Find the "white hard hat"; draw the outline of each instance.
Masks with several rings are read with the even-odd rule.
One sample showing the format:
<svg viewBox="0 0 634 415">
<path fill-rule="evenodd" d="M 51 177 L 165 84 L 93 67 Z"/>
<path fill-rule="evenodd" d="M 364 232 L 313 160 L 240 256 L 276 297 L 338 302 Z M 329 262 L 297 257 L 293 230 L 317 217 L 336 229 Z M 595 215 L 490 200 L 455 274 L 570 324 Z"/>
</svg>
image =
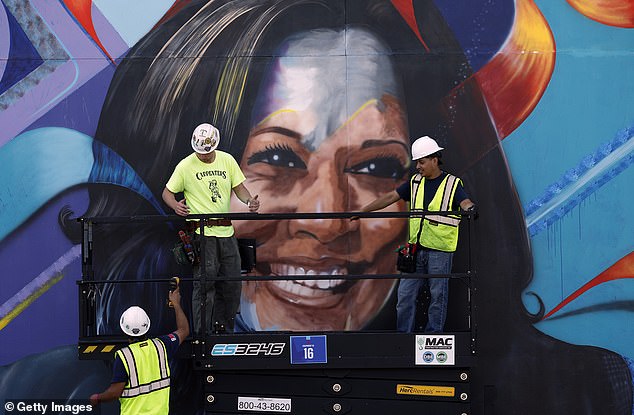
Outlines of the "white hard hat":
<svg viewBox="0 0 634 415">
<path fill-rule="evenodd" d="M 192 134 L 191 145 L 195 152 L 201 154 L 209 154 L 217 148 L 220 140 L 220 134 L 218 129 L 209 123 L 204 123 L 197 126 Z"/>
<path fill-rule="evenodd" d="M 136 337 L 142 336 L 147 333 L 150 327 L 150 320 L 147 314 L 141 307 L 135 306 L 131 306 L 121 315 L 120 322 L 120 326 L 124 333 L 129 336 Z"/>
<path fill-rule="evenodd" d="M 424 136 L 417 139 L 412 145 L 412 160 L 416 161 L 417 160 L 435 153 L 439 151 L 443 150 L 443 148 L 438 146 L 437 142 L 429 136 Z"/>
</svg>

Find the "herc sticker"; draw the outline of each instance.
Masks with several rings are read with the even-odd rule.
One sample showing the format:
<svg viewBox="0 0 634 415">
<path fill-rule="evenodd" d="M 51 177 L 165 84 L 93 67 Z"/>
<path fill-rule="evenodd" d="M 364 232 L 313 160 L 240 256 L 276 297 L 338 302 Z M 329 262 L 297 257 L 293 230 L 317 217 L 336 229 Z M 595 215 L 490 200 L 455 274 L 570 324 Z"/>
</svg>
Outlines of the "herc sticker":
<svg viewBox="0 0 634 415">
<path fill-rule="evenodd" d="M 396 394 L 415 395 L 429 396 L 440 397 L 455 397 L 455 388 L 447 386 L 414 385 L 401 384 L 397 384 L 396 389 Z"/>
</svg>

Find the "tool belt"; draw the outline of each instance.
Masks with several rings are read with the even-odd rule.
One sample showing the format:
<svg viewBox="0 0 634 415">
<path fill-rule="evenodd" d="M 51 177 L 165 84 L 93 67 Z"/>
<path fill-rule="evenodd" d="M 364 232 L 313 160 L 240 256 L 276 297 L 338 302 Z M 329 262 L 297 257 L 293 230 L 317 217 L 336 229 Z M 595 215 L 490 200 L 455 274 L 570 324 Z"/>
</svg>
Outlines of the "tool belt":
<svg viewBox="0 0 634 415">
<path fill-rule="evenodd" d="M 201 222 L 205 226 L 231 226 L 232 224 L 231 219 L 205 219 L 201 220 L 191 220 L 187 221 L 187 231 L 192 232 L 200 228 Z"/>
<path fill-rule="evenodd" d="M 172 249 L 173 254 L 176 261 L 179 265 L 198 265 L 200 261 L 200 245 L 199 240 L 197 240 L 193 231 L 178 231 L 179 239 Z"/>
</svg>

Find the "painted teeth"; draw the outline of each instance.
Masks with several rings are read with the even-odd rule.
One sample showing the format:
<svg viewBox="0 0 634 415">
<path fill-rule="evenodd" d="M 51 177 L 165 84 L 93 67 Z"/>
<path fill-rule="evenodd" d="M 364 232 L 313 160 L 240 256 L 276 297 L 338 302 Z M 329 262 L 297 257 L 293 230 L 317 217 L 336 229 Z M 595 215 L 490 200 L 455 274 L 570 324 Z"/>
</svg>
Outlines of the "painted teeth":
<svg viewBox="0 0 634 415">
<path fill-rule="evenodd" d="M 272 281 L 281 289 L 297 295 L 309 295 L 314 294 L 314 290 L 329 290 L 340 285 L 346 281 L 343 279 L 323 279 L 319 280 L 284 280 Z M 328 271 L 319 271 L 298 266 L 275 264 L 271 264 L 271 273 L 280 276 L 288 275 L 288 276 L 311 275 L 348 275 L 347 269 L 339 267 L 335 267 Z"/>
</svg>

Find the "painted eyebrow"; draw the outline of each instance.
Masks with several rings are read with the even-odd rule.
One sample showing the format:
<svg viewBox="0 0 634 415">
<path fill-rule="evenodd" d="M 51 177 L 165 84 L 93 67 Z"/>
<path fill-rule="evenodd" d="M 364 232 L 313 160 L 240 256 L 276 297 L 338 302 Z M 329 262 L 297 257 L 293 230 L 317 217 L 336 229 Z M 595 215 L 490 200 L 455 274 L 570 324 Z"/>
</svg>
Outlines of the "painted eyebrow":
<svg viewBox="0 0 634 415">
<path fill-rule="evenodd" d="M 299 140 L 303 137 L 301 134 L 295 131 L 285 128 L 272 126 L 274 127 L 268 127 L 258 130 L 253 133 L 253 137 L 254 136 L 267 133 L 276 133 L 287 136 L 294 139 Z"/>
<path fill-rule="evenodd" d="M 375 147 L 382 146 L 388 144 L 396 144 L 400 145 L 404 148 L 406 152 L 409 152 L 409 148 L 401 141 L 395 140 L 376 140 L 372 139 L 374 140 L 365 140 L 361 146 L 362 149 L 371 147 Z"/>
</svg>

